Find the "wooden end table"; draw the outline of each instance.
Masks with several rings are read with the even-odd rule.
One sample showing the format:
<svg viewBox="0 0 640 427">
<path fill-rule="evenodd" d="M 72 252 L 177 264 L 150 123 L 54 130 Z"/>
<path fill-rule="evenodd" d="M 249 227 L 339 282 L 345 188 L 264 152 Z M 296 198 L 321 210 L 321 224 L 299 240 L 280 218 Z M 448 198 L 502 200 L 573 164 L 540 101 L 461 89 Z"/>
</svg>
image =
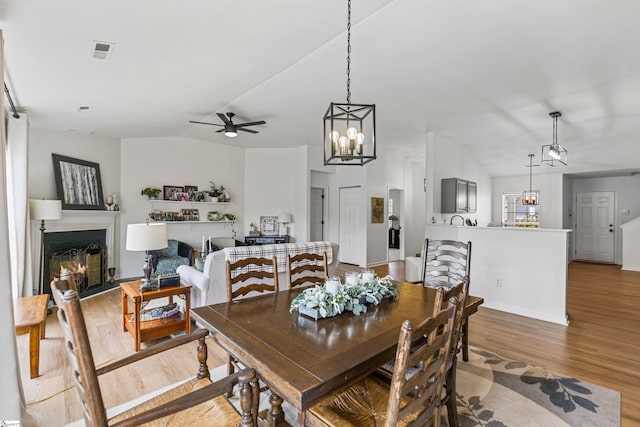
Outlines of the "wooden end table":
<svg viewBox="0 0 640 427">
<path fill-rule="evenodd" d="M 17 335 L 29 332 L 30 336 L 29 341 L 30 378 L 33 379 L 39 376 L 39 364 L 40 340 L 45 338 L 46 318 L 49 298 L 49 294 L 40 294 L 42 295 L 29 296 L 17 298 L 13 302 L 14 306 L 15 328 Z"/>
<path fill-rule="evenodd" d="M 129 332 L 134 338 L 135 351 L 139 351 L 142 342 L 159 338 L 185 330 L 188 335 L 191 331 L 190 310 L 190 292 L 191 286 L 183 285 L 166 287 L 156 290 L 140 291 L 141 280 L 134 281 L 121 283 L 123 331 Z M 175 295 L 181 298 L 185 301 L 185 311 L 170 317 L 154 320 L 140 321 L 140 312 L 145 302 L 160 298 L 167 298 L 171 304 Z M 128 305 L 129 298 L 134 302 L 134 308 L 133 312 L 129 312 Z M 130 320 L 133 315 L 133 321 Z"/>
</svg>

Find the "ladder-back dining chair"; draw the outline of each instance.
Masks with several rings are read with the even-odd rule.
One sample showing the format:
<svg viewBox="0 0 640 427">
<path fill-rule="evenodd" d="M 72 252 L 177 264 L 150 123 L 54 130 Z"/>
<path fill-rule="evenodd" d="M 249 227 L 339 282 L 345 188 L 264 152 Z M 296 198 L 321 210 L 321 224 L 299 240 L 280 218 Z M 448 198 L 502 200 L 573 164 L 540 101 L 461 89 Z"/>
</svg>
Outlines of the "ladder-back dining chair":
<svg viewBox="0 0 640 427">
<path fill-rule="evenodd" d="M 440 426 L 441 397 L 444 386 L 447 362 L 451 349 L 456 312 L 461 309 L 458 301 L 454 297 L 443 310 L 415 325 L 408 319 L 403 323 L 399 337 L 391 382 L 386 381 L 375 374 L 370 375 L 358 381 L 347 389 L 336 393 L 318 403 L 307 411 L 306 420 L 308 426 L 377 426 L 394 427 L 400 425 L 411 425 L 422 426 L 427 425 Z"/>
<path fill-rule="evenodd" d="M 275 293 L 279 291 L 277 260 L 275 256 L 271 258 L 244 258 L 234 262 L 227 260 L 226 265 L 227 301 L 230 302 L 247 296 L 251 294 L 271 293 Z M 228 367 L 228 373 L 232 374 L 236 367 L 241 368 L 236 360 L 229 354 Z"/>
<path fill-rule="evenodd" d="M 292 256 L 288 254 L 286 266 L 287 270 L 288 285 L 289 289 L 299 286 L 306 286 L 322 284 L 326 281 L 328 272 L 327 258 L 326 253 L 321 254 L 307 253 L 302 253 Z"/>
<path fill-rule="evenodd" d="M 145 349 L 99 368 L 95 367 L 89 338 L 80 301 L 73 285 L 66 280 L 55 279 L 51 284 L 52 293 L 58 308 L 58 318 L 64 332 L 64 339 L 77 391 L 79 393 L 86 425 L 94 427 L 143 425 L 148 426 L 197 425 L 256 426 L 258 405 L 258 387 L 255 372 L 249 368 L 215 382 L 211 382 L 210 375 L 206 362 L 208 350 L 204 339 L 209 335 L 207 330 L 198 330 L 189 335 L 175 338 Z M 102 375 L 146 358 L 196 340 L 198 341 L 197 351 L 198 371 L 195 377 L 157 396 L 144 401 L 121 413 L 109 418 L 103 400 L 98 377 Z M 241 412 L 237 411 L 224 395 L 232 390 L 237 384 L 239 391 Z"/>
</svg>

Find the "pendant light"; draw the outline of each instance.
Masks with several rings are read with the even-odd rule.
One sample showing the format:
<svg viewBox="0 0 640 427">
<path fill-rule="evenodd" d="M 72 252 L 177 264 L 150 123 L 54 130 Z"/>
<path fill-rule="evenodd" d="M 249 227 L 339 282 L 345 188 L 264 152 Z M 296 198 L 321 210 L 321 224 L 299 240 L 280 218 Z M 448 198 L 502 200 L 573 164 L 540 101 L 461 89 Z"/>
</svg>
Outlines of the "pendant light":
<svg viewBox="0 0 640 427">
<path fill-rule="evenodd" d="M 562 116 L 561 112 L 557 111 L 548 114 L 553 118 L 553 137 L 552 144 L 542 146 L 542 161 L 550 166 L 554 166 L 567 165 L 568 161 L 568 154 L 565 148 L 557 142 L 557 119 Z"/>
<path fill-rule="evenodd" d="M 350 87 L 351 81 L 350 77 L 351 51 L 351 0 L 348 0 L 347 29 L 347 66 L 346 70 L 347 78 L 347 94 L 346 103 L 337 103 L 331 102 L 324 116 L 324 165 L 364 165 L 376 158 L 375 123 L 375 104 L 352 104 Z"/>
<path fill-rule="evenodd" d="M 525 190 L 523 193 L 522 204 L 525 205 L 539 205 L 540 194 L 539 190 L 532 190 L 532 168 L 538 166 L 532 164 L 534 154 L 529 154 L 528 156 L 530 160 L 529 164 L 530 174 L 530 180 L 529 191 Z"/>
</svg>

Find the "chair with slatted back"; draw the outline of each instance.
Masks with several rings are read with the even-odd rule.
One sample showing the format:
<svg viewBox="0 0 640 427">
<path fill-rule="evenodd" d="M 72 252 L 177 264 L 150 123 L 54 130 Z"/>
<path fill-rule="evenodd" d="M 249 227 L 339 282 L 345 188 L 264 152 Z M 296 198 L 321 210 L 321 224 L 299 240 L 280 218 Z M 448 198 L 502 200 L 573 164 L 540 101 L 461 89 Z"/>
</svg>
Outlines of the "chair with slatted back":
<svg viewBox="0 0 640 427">
<path fill-rule="evenodd" d="M 308 410 L 306 416 L 306 425 L 311 426 L 399 426 L 427 425 L 440 426 L 441 396 L 444 386 L 447 362 L 451 349 L 456 312 L 462 308 L 455 298 L 450 300 L 447 307 L 415 325 L 409 319 L 403 323 L 399 337 L 392 378 L 390 383 L 373 374 L 358 381 L 347 389 L 336 393 L 320 402 Z"/>
<path fill-rule="evenodd" d="M 326 253 L 321 254 L 307 253 L 303 253 L 292 256 L 290 254 L 287 258 L 287 262 L 286 266 L 287 270 L 288 285 L 290 289 L 299 286 L 307 286 L 319 284 L 323 284 L 326 280 L 328 273 L 328 266 Z"/>
<path fill-rule="evenodd" d="M 237 299 L 263 293 L 274 293 L 279 291 L 277 263 L 276 256 L 269 258 L 243 258 L 234 262 L 226 260 L 227 301 L 231 302 Z M 238 362 L 229 354 L 228 369 L 228 373 L 232 375 Z"/>
<path fill-rule="evenodd" d="M 460 338 L 463 319 L 463 313 L 468 293 L 468 281 L 465 280 L 457 285 L 450 288 L 439 287 L 434 304 L 434 315 L 446 305 L 453 297 L 460 302 L 461 309 L 457 311 L 455 321 L 452 330 L 452 344 L 449 358 L 447 361 L 447 370 L 445 382 L 445 392 L 443 395 L 442 404 L 446 405 L 449 422 L 450 427 L 458 426 L 457 410 L 456 403 L 456 379 L 457 355 L 461 342 Z M 390 361 L 378 369 L 378 373 L 384 378 L 390 381 L 395 365 L 395 361 Z"/>
<path fill-rule="evenodd" d="M 464 242 L 449 240 L 434 240 L 426 238 L 422 250 L 422 282 L 424 286 L 438 287 L 442 286 L 447 287 L 455 286 L 466 278 L 470 281 L 471 249 L 471 242 Z"/>
<path fill-rule="evenodd" d="M 145 349 L 96 369 L 80 301 L 74 287 L 66 280 L 55 279 L 51 284 L 52 293 L 58 308 L 58 317 L 64 332 L 65 343 L 75 383 L 83 408 L 85 424 L 89 426 L 126 426 L 143 425 L 148 426 L 197 425 L 256 426 L 258 405 L 258 387 L 255 372 L 249 368 L 215 382 L 211 382 L 210 375 L 206 362 L 208 350 L 204 339 L 209 335 L 207 330 L 198 330 L 187 336 L 178 337 Z M 198 341 L 197 352 L 198 369 L 197 376 L 157 396 L 144 401 L 121 413 L 108 417 L 102 397 L 98 377 L 102 375 L 159 353 L 196 340 Z M 241 412 L 237 411 L 224 395 L 238 385 Z"/>
</svg>

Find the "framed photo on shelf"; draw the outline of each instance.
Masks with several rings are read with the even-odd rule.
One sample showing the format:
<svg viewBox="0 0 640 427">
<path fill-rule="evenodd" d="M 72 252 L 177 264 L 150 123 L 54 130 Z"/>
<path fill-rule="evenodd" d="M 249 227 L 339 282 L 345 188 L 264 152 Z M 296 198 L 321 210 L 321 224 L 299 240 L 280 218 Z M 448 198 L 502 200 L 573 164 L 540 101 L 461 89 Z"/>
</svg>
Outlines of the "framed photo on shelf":
<svg viewBox="0 0 640 427">
<path fill-rule="evenodd" d="M 176 201 L 181 200 L 181 195 L 184 191 L 184 187 L 180 186 L 163 186 L 163 199 L 165 200 Z"/>
<path fill-rule="evenodd" d="M 278 228 L 279 228 L 277 220 L 279 218 L 276 216 L 260 216 L 260 234 L 266 236 L 278 236 Z"/>
<path fill-rule="evenodd" d="M 199 209 L 181 209 L 182 214 L 184 222 L 185 221 L 199 221 Z"/>
<path fill-rule="evenodd" d="M 62 209 L 67 210 L 105 210 L 99 164 L 87 161 L 64 156 L 52 153 L 52 157 L 57 194 L 62 204 Z"/>
<path fill-rule="evenodd" d="M 187 195 L 188 202 L 189 201 L 198 201 L 198 197 L 197 192 L 198 194 L 198 188 L 197 186 L 185 185 L 184 187 L 184 191 Z"/>
</svg>

